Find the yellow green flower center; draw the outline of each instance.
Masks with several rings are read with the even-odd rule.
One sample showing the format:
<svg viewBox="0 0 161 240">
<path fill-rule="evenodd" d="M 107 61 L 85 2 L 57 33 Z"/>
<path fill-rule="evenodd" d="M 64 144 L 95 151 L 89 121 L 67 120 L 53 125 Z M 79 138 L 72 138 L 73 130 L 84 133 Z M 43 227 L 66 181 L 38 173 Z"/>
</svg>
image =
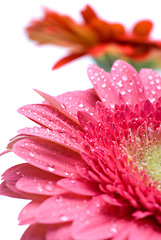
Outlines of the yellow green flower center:
<svg viewBox="0 0 161 240">
<path fill-rule="evenodd" d="M 153 178 L 151 179 L 158 181 L 158 182 L 161 181 L 161 145 L 157 144 L 159 145 L 153 145 L 147 149 L 144 153 L 140 163 L 144 169 L 147 169 L 147 173 Z"/>
</svg>

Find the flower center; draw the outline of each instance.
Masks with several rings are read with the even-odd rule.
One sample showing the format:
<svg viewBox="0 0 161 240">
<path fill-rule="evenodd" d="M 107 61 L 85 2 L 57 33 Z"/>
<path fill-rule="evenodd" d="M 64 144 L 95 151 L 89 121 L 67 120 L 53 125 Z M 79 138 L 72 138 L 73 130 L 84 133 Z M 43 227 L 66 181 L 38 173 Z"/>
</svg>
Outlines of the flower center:
<svg viewBox="0 0 161 240">
<path fill-rule="evenodd" d="M 161 145 L 159 144 L 155 145 L 153 145 L 147 148 L 147 149 L 143 154 L 141 159 L 140 164 L 142 167 L 142 168 L 146 169 L 148 174 L 153 178 L 151 179 L 158 181 L 161 185 Z"/>
</svg>

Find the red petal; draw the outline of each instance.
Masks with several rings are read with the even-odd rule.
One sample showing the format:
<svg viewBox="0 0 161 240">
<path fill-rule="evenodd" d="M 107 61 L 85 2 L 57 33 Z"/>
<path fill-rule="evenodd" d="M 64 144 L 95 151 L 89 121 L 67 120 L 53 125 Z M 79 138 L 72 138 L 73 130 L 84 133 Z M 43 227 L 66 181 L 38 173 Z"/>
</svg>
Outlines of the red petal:
<svg viewBox="0 0 161 240">
<path fill-rule="evenodd" d="M 92 19 L 97 17 L 96 13 L 94 11 L 91 6 L 87 5 L 86 6 L 81 12 L 81 16 L 82 15 L 84 20 L 85 20 L 86 23 L 90 23 L 90 22 Z"/>
<path fill-rule="evenodd" d="M 44 202 L 40 205 L 39 209 L 38 209 L 36 217 L 39 222 L 42 223 L 52 224 L 55 223 L 67 222 L 71 221 L 77 217 L 80 212 L 84 209 L 87 204 L 88 200 L 88 198 L 84 198 L 79 196 L 73 195 L 64 195 L 57 197 L 53 197 L 49 198 Z"/>
<path fill-rule="evenodd" d="M 141 21 L 136 24 L 135 25 L 133 29 L 133 32 L 138 35 L 143 36 L 148 36 L 150 33 L 152 29 L 153 25 L 153 23 L 149 20 L 143 20 L 145 21 Z"/>
<path fill-rule="evenodd" d="M 82 53 L 72 53 L 69 55 L 61 59 L 55 63 L 52 69 L 54 70 L 61 67 L 66 64 L 72 61 L 85 55 L 87 53 L 83 52 L 80 52 Z"/>
</svg>

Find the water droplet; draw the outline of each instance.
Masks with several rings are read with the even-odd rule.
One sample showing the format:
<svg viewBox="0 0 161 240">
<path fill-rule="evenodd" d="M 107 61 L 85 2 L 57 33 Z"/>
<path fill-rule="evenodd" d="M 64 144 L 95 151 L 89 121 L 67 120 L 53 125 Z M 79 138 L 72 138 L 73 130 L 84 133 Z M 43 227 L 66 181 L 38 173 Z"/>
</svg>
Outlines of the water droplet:
<svg viewBox="0 0 161 240">
<path fill-rule="evenodd" d="M 55 166 L 52 164 L 47 164 L 47 166 L 46 166 L 48 170 L 48 171 L 53 172 L 55 171 Z"/>
<path fill-rule="evenodd" d="M 39 184 L 37 187 L 38 192 L 42 192 L 43 190 L 42 186 Z"/>
<path fill-rule="evenodd" d="M 154 85 L 154 81 L 150 81 L 150 84 L 153 85 Z"/>
<path fill-rule="evenodd" d="M 123 75 L 125 76 L 122 76 L 122 79 L 123 81 L 127 81 L 128 79 L 127 75 Z"/>
<path fill-rule="evenodd" d="M 79 107 L 83 107 L 83 106 L 82 102 L 80 105 L 79 103 Z"/>
<path fill-rule="evenodd" d="M 69 174 L 68 172 L 64 172 L 64 173 L 67 177 Z"/>
<path fill-rule="evenodd" d="M 159 90 L 161 90 L 161 85 L 158 85 L 157 88 Z"/>
<path fill-rule="evenodd" d="M 144 89 L 143 87 L 140 87 L 139 90 L 140 93 L 143 93 Z"/>
<path fill-rule="evenodd" d="M 117 233 L 117 231 L 116 227 L 112 227 L 110 230 L 115 233 Z"/>
<path fill-rule="evenodd" d="M 106 84 L 104 82 L 102 85 L 102 88 L 106 88 Z"/>
<path fill-rule="evenodd" d="M 36 155 L 34 153 L 30 152 L 29 155 L 30 157 L 34 157 Z"/>
<path fill-rule="evenodd" d="M 62 215 L 60 217 L 61 221 L 67 221 L 69 219 L 68 216 Z"/>
<path fill-rule="evenodd" d="M 160 79 L 157 79 L 155 80 L 158 85 L 160 83 Z"/>
<path fill-rule="evenodd" d="M 150 79 L 152 79 L 152 76 L 150 75 L 147 77 Z"/>
<path fill-rule="evenodd" d="M 66 109 L 66 105 L 62 103 L 61 106 L 63 109 Z"/>
<path fill-rule="evenodd" d="M 48 182 L 45 186 L 46 190 L 50 192 L 52 191 L 54 186 L 53 187 L 53 182 L 52 181 L 48 181 Z"/>
<path fill-rule="evenodd" d="M 127 93 L 124 91 L 119 92 L 122 94 L 120 95 L 124 95 L 123 96 Z"/>
<path fill-rule="evenodd" d="M 123 84 L 121 80 L 116 84 L 120 87 L 123 87 Z"/>
<path fill-rule="evenodd" d="M 156 93 L 156 91 L 152 90 L 151 91 L 151 92 L 154 96 Z"/>
</svg>

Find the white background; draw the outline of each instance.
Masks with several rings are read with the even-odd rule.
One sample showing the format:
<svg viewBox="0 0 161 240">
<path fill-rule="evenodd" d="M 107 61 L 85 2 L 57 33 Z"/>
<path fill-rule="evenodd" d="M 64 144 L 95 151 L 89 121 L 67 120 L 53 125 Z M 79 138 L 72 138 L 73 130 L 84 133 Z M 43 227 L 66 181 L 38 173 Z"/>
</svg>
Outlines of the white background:
<svg viewBox="0 0 161 240">
<path fill-rule="evenodd" d="M 48 46 L 38 47 L 32 42 L 27 39 L 24 30 L 25 27 L 31 19 L 42 15 L 41 6 L 47 6 L 61 13 L 69 14 L 79 21 L 80 19 L 79 11 L 88 3 L 92 5 L 103 18 L 110 21 L 119 21 L 125 24 L 128 28 L 137 20 L 147 18 L 153 20 L 155 24 L 152 37 L 161 39 L 161 19 L 160 15 L 161 7 L 161 0 L 111 0 L 91 0 L 87 1 L 83 0 L 76 1 L 72 0 L 35 0 L 37 1 L 29 0 L 16 0 L 12 1 L 6 0 L 1 2 L 0 7 L 0 152 L 4 151 L 9 139 L 15 135 L 17 130 L 26 126 L 31 126 L 31 122 L 17 113 L 17 108 L 28 103 L 37 103 L 42 101 L 41 97 L 36 94 L 32 89 L 36 88 L 52 95 L 57 95 L 66 91 L 70 91 L 78 89 L 86 89 L 92 87 L 87 77 L 86 72 L 88 64 L 92 61 L 89 57 L 84 57 L 55 71 L 51 71 L 52 65 L 61 57 L 65 55 L 66 50 L 55 47 Z M 26 200 L 18 200 L 0 196 L 0 239 L 7 240 L 19 240 L 26 227 L 18 226 L 17 216 L 22 207 L 26 204 Z M 22 160 L 11 153 L 5 155 L 0 158 L 0 175 L 9 167 L 15 164 L 23 162 Z"/>
</svg>

